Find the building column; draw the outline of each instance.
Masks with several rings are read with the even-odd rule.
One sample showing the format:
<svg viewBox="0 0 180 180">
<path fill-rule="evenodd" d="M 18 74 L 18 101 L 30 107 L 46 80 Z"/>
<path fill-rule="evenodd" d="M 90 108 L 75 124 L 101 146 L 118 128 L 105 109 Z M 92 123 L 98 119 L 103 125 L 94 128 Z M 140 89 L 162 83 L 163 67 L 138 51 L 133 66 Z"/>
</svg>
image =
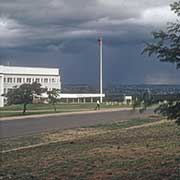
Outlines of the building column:
<svg viewBox="0 0 180 180">
<path fill-rule="evenodd" d="M 0 107 L 4 107 L 4 98 L 5 97 L 1 96 L 4 92 L 4 75 L 0 75 Z"/>
<path fill-rule="evenodd" d="M 84 97 L 83 102 L 86 103 L 86 98 L 85 99 Z"/>
<path fill-rule="evenodd" d="M 66 99 L 66 103 L 69 103 L 69 99 L 67 97 Z"/>
<path fill-rule="evenodd" d="M 93 98 L 91 98 L 91 103 L 93 103 Z"/>
<path fill-rule="evenodd" d="M 80 103 L 80 99 L 78 97 L 78 103 Z"/>
</svg>

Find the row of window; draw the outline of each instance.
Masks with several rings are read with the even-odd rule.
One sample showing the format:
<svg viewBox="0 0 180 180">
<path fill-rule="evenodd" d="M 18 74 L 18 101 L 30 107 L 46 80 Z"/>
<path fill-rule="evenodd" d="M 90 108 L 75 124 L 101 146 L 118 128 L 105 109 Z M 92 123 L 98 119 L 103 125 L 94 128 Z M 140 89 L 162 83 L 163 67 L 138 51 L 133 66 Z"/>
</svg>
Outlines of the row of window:
<svg viewBox="0 0 180 180">
<path fill-rule="evenodd" d="M 4 78 L 4 83 L 31 83 L 35 82 L 40 83 L 55 83 L 57 82 L 56 78 L 18 78 L 6 77 L 8 78 Z"/>
<path fill-rule="evenodd" d="M 12 90 L 10 89 L 12 88 L 4 88 L 4 94 L 8 93 L 8 91 Z M 47 88 L 48 91 L 50 91 L 54 88 Z"/>
</svg>

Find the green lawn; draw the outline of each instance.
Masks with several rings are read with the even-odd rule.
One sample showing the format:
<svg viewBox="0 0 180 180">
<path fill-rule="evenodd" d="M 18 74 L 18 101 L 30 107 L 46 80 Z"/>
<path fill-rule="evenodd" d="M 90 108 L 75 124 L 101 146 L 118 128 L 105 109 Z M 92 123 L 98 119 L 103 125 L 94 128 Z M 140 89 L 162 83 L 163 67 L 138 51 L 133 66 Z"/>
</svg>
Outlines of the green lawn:
<svg viewBox="0 0 180 180">
<path fill-rule="evenodd" d="M 180 127 L 169 121 L 163 121 L 159 119 L 137 119 L 111 124 L 110 125 L 102 124 L 86 128 L 73 129 L 62 131 L 55 131 L 22 137 L 6 139 L 1 139 L 0 142 L 4 152 L 2 154 L 2 165 L 0 171 L 0 179 L 26 180 L 33 179 L 54 179 L 71 179 L 75 180 L 94 179 L 111 180 L 146 179 L 148 180 L 153 179 L 155 180 L 164 179 L 180 180 Z"/>
<path fill-rule="evenodd" d="M 78 104 L 72 103 L 61 103 L 56 105 L 57 111 L 56 111 L 57 113 L 66 112 L 72 112 L 90 110 L 94 110 L 96 106 L 96 103 L 82 103 Z M 27 111 L 26 115 L 41 114 L 54 113 L 54 109 L 53 109 L 52 105 L 48 104 L 29 104 L 27 107 Z M 0 108 L 0 115 L 1 117 L 14 116 L 22 115 L 22 113 L 23 105 L 12 105 L 10 106 L 6 106 L 2 108 Z M 127 107 L 129 107 L 128 106 L 116 104 L 111 105 L 111 104 L 108 105 L 104 103 L 101 106 L 102 109 L 114 108 Z"/>
</svg>

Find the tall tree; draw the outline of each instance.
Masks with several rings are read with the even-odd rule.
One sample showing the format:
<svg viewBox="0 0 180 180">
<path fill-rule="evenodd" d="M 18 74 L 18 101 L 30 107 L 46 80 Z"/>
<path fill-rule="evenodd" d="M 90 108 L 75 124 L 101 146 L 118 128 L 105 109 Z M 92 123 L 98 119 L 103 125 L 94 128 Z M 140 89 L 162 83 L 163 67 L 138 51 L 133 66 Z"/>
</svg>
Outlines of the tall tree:
<svg viewBox="0 0 180 180">
<path fill-rule="evenodd" d="M 154 55 L 162 62 L 167 62 L 175 64 L 177 69 L 179 69 L 180 67 L 180 23 L 179 19 L 180 15 L 180 1 L 176 2 L 175 2 L 170 5 L 172 11 L 177 15 L 177 19 L 176 22 L 172 22 L 167 24 L 167 27 L 165 31 L 163 30 L 158 31 L 160 32 L 154 32 L 152 33 L 153 37 L 153 42 L 151 43 L 146 43 L 146 47 L 144 49 L 143 53 L 147 53 L 149 56 Z M 180 95 L 178 95 L 176 100 L 172 99 L 167 102 L 169 103 L 163 104 L 156 110 L 156 111 L 166 116 L 170 119 L 176 119 L 177 124 L 180 124 Z"/>
<path fill-rule="evenodd" d="M 58 96 L 59 97 L 60 90 L 58 89 L 51 89 L 53 90 L 46 92 L 48 93 L 48 97 L 50 102 L 53 106 L 55 113 L 56 111 L 56 104 L 59 100 Z"/>
<path fill-rule="evenodd" d="M 22 84 L 21 86 L 17 87 L 17 86 L 10 90 L 9 89 L 8 93 L 4 96 L 7 97 L 7 101 L 8 105 L 17 104 L 23 104 L 23 115 L 25 114 L 27 109 L 27 105 L 32 103 L 33 99 L 33 97 L 35 94 L 40 95 L 42 91 L 44 91 L 45 90 L 41 88 L 41 84 L 34 82 L 36 83 L 28 84 Z"/>
</svg>

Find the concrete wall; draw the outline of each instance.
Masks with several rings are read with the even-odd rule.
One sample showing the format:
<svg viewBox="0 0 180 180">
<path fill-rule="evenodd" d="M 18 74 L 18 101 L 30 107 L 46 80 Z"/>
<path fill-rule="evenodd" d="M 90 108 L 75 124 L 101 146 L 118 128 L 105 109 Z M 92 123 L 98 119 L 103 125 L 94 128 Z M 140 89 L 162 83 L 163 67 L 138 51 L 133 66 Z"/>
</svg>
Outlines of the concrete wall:
<svg viewBox="0 0 180 180">
<path fill-rule="evenodd" d="M 1 73 L 6 74 L 13 74 L 26 75 L 24 74 L 33 75 L 59 75 L 59 69 L 57 68 L 47 68 L 31 67 L 22 67 L 8 66 L 4 66 L 0 65 L 0 75 Z"/>
<path fill-rule="evenodd" d="M 36 82 L 40 83 L 43 87 L 47 87 L 49 89 L 47 90 L 52 90 L 53 88 L 60 89 L 61 89 L 60 77 L 58 76 L 50 75 L 46 76 L 38 75 L 15 75 L 5 74 L 4 77 L 5 82 L 4 83 L 4 89 L 6 94 L 7 92 L 7 90 L 13 88 L 15 86 L 19 86 L 24 83 L 32 83 L 36 81 Z M 7 82 L 10 80 L 11 80 L 11 82 Z M 19 79 L 20 81 L 20 82 L 18 81 Z M 29 80 L 31 81 L 28 81 Z M 48 81 L 45 81 L 46 80 Z"/>
</svg>

